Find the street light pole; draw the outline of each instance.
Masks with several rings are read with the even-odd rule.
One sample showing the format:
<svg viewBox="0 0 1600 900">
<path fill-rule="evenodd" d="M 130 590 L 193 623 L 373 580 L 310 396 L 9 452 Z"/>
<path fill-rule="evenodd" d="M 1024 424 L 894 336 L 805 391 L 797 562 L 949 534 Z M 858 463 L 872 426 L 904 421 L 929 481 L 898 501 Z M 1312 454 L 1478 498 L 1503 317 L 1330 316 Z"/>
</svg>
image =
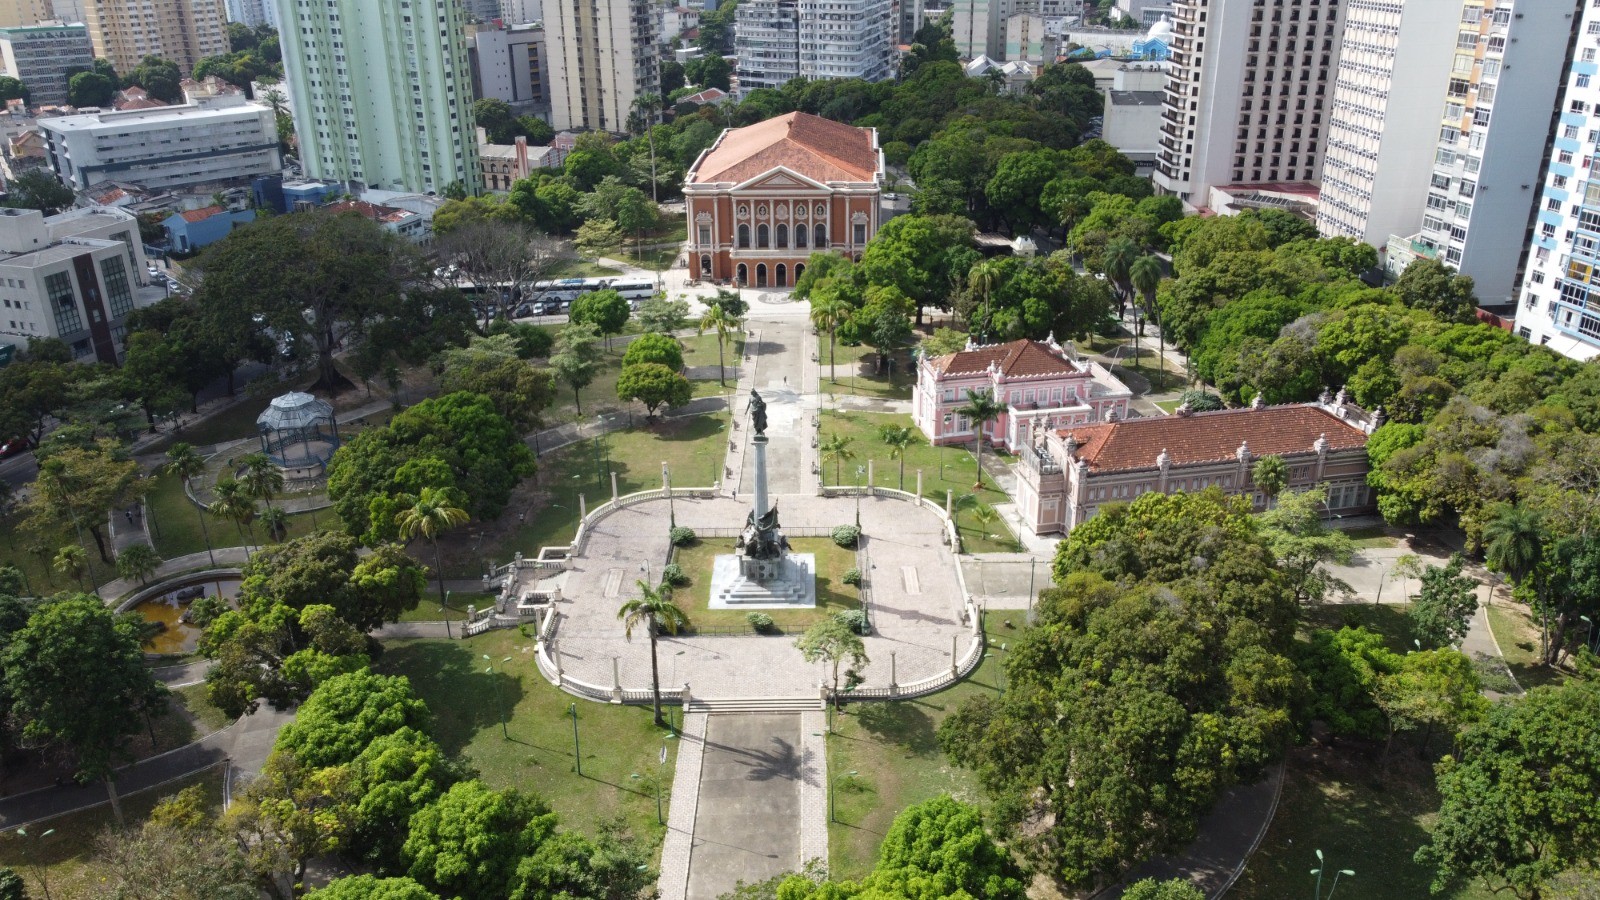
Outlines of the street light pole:
<svg viewBox="0 0 1600 900">
<path fill-rule="evenodd" d="M 861 477 L 865 471 L 864 467 L 856 466 L 856 485 L 855 499 L 856 503 L 855 520 L 855 525 L 859 532 L 861 526 L 860 509 L 861 485 Z"/>
<path fill-rule="evenodd" d="M 569 713 L 572 718 L 576 772 L 579 776 L 582 776 L 581 763 L 581 750 L 579 740 L 578 717 L 576 710 L 576 703 L 569 703 Z"/>
<path fill-rule="evenodd" d="M 503 736 L 504 740 L 510 740 L 507 721 L 509 713 L 505 703 L 504 684 L 502 683 L 500 690 L 502 706 L 501 720 Z M 494 664 L 492 660 L 487 654 L 483 654 L 482 658 L 489 662 L 486 673 L 491 675 L 495 674 Z M 508 656 L 501 660 L 502 666 L 510 662 L 512 658 Z"/>
</svg>

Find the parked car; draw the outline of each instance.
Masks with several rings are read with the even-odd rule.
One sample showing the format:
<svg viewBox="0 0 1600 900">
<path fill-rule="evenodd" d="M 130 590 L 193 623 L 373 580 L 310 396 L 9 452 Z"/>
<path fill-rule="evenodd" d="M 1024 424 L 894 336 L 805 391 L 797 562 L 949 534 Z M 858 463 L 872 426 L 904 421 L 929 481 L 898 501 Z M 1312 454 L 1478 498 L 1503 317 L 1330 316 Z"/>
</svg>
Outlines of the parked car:
<svg viewBox="0 0 1600 900">
<path fill-rule="evenodd" d="M 7 458 L 23 453 L 32 448 L 32 440 L 25 436 L 19 436 L 0 444 L 0 459 Z"/>
</svg>

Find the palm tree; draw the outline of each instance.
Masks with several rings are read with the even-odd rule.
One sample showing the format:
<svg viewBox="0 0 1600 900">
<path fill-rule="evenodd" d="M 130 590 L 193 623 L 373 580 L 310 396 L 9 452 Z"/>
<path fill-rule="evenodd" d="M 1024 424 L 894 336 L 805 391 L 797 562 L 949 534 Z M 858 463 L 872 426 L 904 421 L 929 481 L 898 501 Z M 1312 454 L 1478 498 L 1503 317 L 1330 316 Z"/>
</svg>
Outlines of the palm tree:
<svg viewBox="0 0 1600 900">
<path fill-rule="evenodd" d="M 121 551 L 117 556 L 116 562 L 118 573 L 124 577 L 136 578 L 141 585 L 147 582 L 148 578 L 157 570 L 163 561 L 159 555 L 148 544 L 134 544 Z"/>
<path fill-rule="evenodd" d="M 726 343 L 731 336 L 742 328 L 743 321 L 730 313 L 720 304 L 712 304 L 707 307 L 698 324 L 698 333 L 703 334 L 708 330 L 715 330 L 717 337 L 719 352 L 719 385 L 725 386 L 725 371 L 724 348 Z"/>
<path fill-rule="evenodd" d="M 258 499 L 264 502 L 269 510 L 272 509 L 272 500 L 282 492 L 285 481 L 282 471 L 263 453 L 248 454 L 241 460 L 244 470 L 241 480 L 248 495 L 253 499 Z"/>
<path fill-rule="evenodd" d="M 660 95 L 656 93 L 647 93 L 637 97 L 632 105 L 642 120 L 643 129 L 647 137 L 650 157 L 651 173 L 652 201 L 659 203 L 657 185 L 656 154 L 653 130 L 657 112 L 663 107 Z"/>
<path fill-rule="evenodd" d="M 184 442 L 176 442 L 169 449 L 167 453 L 168 462 L 166 467 L 169 472 L 181 478 L 187 495 L 192 479 L 205 471 L 205 461 L 195 450 L 191 444 Z M 196 514 L 199 519 L 211 564 L 216 563 L 206 523 L 205 506 L 196 504 Z"/>
<path fill-rule="evenodd" d="M 1120 238 L 1108 242 L 1103 252 L 1102 271 L 1111 282 L 1124 306 L 1126 302 L 1130 288 L 1128 281 L 1132 266 L 1141 255 L 1138 245 L 1130 239 Z"/>
<path fill-rule="evenodd" d="M 1532 574 L 1543 554 L 1541 518 L 1537 512 L 1524 506 L 1500 503 L 1495 509 L 1483 532 L 1485 560 L 1491 569 L 1502 573 L 1514 584 L 1520 584 Z M 1545 613 L 1542 630 L 1542 654 L 1548 663 L 1552 655 L 1549 646 L 1549 619 Z"/>
<path fill-rule="evenodd" d="M 401 539 L 409 542 L 415 536 L 420 534 L 432 543 L 435 557 L 435 566 L 442 610 L 446 603 L 443 568 L 437 540 L 438 536 L 469 519 L 469 513 L 451 504 L 453 500 L 448 490 L 425 486 L 411 507 L 399 511 L 395 518 Z"/>
<path fill-rule="evenodd" d="M 87 552 L 80 545 L 65 545 L 58 550 L 52 562 L 53 568 L 58 572 L 78 580 L 84 591 L 88 592 L 88 587 L 84 580 L 88 562 Z"/>
<path fill-rule="evenodd" d="M 1289 475 L 1288 468 L 1281 456 L 1269 455 L 1258 458 L 1251 470 L 1251 476 L 1256 488 L 1266 497 L 1268 509 L 1274 507 L 1276 497 L 1287 487 Z"/>
<path fill-rule="evenodd" d="M 988 332 L 991 326 L 991 297 L 993 288 L 1000 279 L 1001 272 L 997 263 L 992 260 L 986 260 L 973 266 L 968 275 L 969 288 L 973 290 L 981 290 L 984 297 L 984 326 L 979 342 L 984 344 L 988 339 Z"/>
<path fill-rule="evenodd" d="M 234 521 L 245 544 L 247 561 L 250 553 L 250 545 L 253 538 L 253 528 L 247 537 L 246 530 L 255 517 L 256 511 L 253 499 L 244 484 L 231 477 L 219 478 L 213 489 L 214 501 L 206 508 L 210 514 Z"/>
<path fill-rule="evenodd" d="M 850 319 L 853 310 L 845 301 L 834 296 L 812 298 L 810 318 L 814 327 L 828 332 L 830 343 L 830 383 L 837 383 L 834 355 L 836 330 Z"/>
<path fill-rule="evenodd" d="M 904 491 L 904 480 L 905 458 L 907 449 L 917 441 L 917 434 L 912 428 L 901 426 L 885 426 L 880 429 L 880 436 L 882 440 L 890 449 L 889 455 L 891 460 L 899 460 L 899 490 Z"/>
<path fill-rule="evenodd" d="M 842 484 L 842 463 L 854 458 L 856 454 L 849 448 L 854 439 L 837 434 L 831 434 L 821 442 L 820 449 L 823 462 L 834 461 L 836 468 L 836 485 Z"/>
<path fill-rule="evenodd" d="M 1158 364 L 1164 373 L 1164 329 L 1161 324 L 1160 317 L 1155 301 L 1156 292 L 1164 274 L 1162 263 L 1154 254 L 1146 254 L 1133 261 L 1128 271 L 1128 276 L 1134 289 L 1142 295 L 1145 309 L 1155 316 L 1160 344 Z"/>
<path fill-rule="evenodd" d="M 984 433 L 987 424 L 999 418 L 1006 410 L 1006 406 L 996 400 L 991 391 L 975 392 L 969 389 L 966 393 L 968 404 L 956 409 L 955 413 L 966 417 L 973 422 L 975 438 L 975 460 L 977 467 L 977 479 L 974 487 L 977 491 L 983 488 L 981 457 Z"/>
<path fill-rule="evenodd" d="M 287 532 L 287 513 L 282 507 L 270 507 L 261 513 L 260 520 L 271 538 L 276 541 L 282 541 Z"/>
<path fill-rule="evenodd" d="M 642 623 L 646 626 L 650 640 L 652 671 L 652 693 L 655 725 L 662 726 L 666 724 L 662 716 L 657 649 L 658 632 L 662 630 L 675 636 L 688 622 L 688 618 L 681 608 L 672 602 L 670 588 L 664 585 L 654 588 L 643 581 L 636 581 L 640 596 L 624 603 L 619 610 L 618 617 L 624 624 L 625 639 L 631 641 L 632 628 Z"/>
</svg>

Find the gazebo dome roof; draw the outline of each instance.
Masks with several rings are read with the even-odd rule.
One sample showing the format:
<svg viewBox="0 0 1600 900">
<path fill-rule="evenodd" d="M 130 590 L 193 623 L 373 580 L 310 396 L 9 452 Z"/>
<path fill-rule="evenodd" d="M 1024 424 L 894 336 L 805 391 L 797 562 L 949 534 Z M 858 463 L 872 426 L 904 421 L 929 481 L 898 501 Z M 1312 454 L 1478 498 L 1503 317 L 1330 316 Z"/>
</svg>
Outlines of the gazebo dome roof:
<svg viewBox="0 0 1600 900">
<path fill-rule="evenodd" d="M 287 431 L 312 427 L 319 422 L 332 422 L 333 410 L 331 404 L 308 393 L 296 391 L 284 394 L 273 399 L 266 410 L 257 417 L 257 426 L 260 431 Z"/>
</svg>

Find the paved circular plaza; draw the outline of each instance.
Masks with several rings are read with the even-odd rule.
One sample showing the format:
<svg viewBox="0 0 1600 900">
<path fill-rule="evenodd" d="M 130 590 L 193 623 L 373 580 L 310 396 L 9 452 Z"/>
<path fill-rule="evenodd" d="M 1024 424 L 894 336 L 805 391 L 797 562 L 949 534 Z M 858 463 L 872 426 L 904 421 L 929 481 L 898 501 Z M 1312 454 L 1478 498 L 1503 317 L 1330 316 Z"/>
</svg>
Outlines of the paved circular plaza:
<svg viewBox="0 0 1600 900">
<path fill-rule="evenodd" d="M 883 497 L 863 497 L 859 506 L 868 562 L 873 633 L 863 639 L 871 662 L 864 670 L 866 688 L 888 688 L 893 654 L 896 683 L 903 686 L 950 671 L 953 642 L 964 656 L 975 637 L 962 622 L 963 599 L 955 557 L 941 539 L 944 525 L 938 513 L 905 500 Z M 622 603 L 638 594 L 634 583 L 644 578 L 647 563 L 652 581 L 658 580 L 670 550 L 668 500 L 651 500 L 621 509 L 595 522 L 582 554 L 573 558 L 564 579 L 556 644 L 565 675 L 609 688 L 617 660 L 622 688 L 636 690 L 650 686 L 649 640 L 637 631 L 630 643 L 616 614 Z M 662 637 L 659 648 L 662 689 L 688 686 L 695 698 L 815 698 L 827 676 L 823 663 L 806 664 L 794 644 L 795 635 L 690 635 Z M 788 495 L 776 497 L 785 530 L 831 528 L 855 520 L 856 499 Z M 734 528 L 743 524 L 750 502 L 726 498 L 687 500 L 675 501 L 677 524 L 700 530 Z"/>
</svg>

